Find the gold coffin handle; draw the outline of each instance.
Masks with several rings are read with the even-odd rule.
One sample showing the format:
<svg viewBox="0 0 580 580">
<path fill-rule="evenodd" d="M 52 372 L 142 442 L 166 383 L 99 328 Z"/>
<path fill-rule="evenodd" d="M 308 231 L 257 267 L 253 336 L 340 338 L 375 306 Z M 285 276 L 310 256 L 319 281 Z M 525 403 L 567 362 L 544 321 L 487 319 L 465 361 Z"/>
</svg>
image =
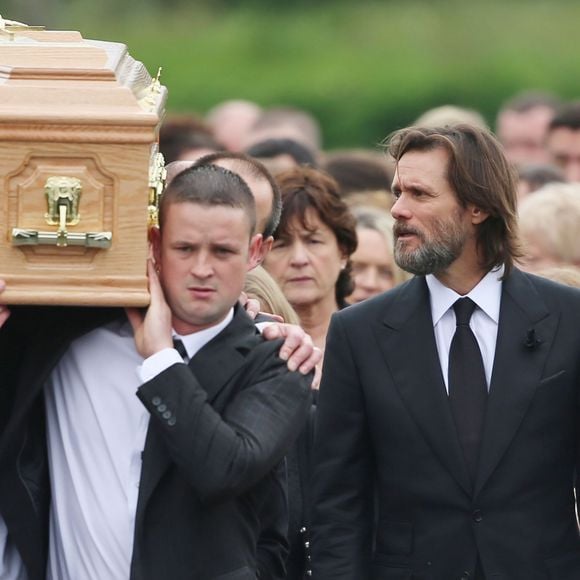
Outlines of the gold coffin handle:
<svg viewBox="0 0 580 580">
<path fill-rule="evenodd" d="M 12 233 L 12 245 L 17 246 L 44 245 L 49 245 L 61 247 L 72 246 L 82 246 L 91 248 L 106 249 L 110 248 L 112 244 L 112 232 L 101 232 L 75 233 L 61 230 L 52 232 L 45 231 L 45 232 L 27 229 L 13 228 Z"/>
<path fill-rule="evenodd" d="M 12 228 L 12 242 L 14 246 L 47 245 L 60 247 L 75 246 L 103 249 L 111 248 L 112 241 L 112 232 L 68 232 L 67 225 L 77 225 L 80 221 L 79 207 L 82 190 L 82 182 L 77 178 L 65 176 L 52 176 L 47 179 L 44 189 L 47 203 L 47 212 L 44 217 L 48 225 L 58 225 L 58 231 L 41 231 L 18 228 Z"/>
</svg>

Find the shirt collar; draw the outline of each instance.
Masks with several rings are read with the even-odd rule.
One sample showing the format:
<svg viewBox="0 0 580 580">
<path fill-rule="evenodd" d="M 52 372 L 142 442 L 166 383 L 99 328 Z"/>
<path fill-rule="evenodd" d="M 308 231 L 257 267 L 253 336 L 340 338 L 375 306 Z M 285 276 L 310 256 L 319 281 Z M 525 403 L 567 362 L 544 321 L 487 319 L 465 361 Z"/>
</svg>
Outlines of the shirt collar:
<svg viewBox="0 0 580 580">
<path fill-rule="evenodd" d="M 473 300 L 482 311 L 498 325 L 501 299 L 502 282 L 501 280 L 505 269 L 503 265 L 500 267 L 490 270 L 482 279 L 466 296 Z M 442 284 L 433 274 L 428 274 L 425 279 L 430 293 L 431 309 L 434 327 L 441 318 L 452 306 L 456 300 L 462 297 L 458 293 Z"/>
<path fill-rule="evenodd" d="M 185 335 L 180 335 L 173 331 L 173 337 L 180 339 L 183 343 L 189 359 L 191 360 L 199 350 L 209 342 L 223 330 L 233 319 L 234 309 L 232 307 L 226 316 L 222 321 L 215 325 L 200 331 Z"/>
</svg>

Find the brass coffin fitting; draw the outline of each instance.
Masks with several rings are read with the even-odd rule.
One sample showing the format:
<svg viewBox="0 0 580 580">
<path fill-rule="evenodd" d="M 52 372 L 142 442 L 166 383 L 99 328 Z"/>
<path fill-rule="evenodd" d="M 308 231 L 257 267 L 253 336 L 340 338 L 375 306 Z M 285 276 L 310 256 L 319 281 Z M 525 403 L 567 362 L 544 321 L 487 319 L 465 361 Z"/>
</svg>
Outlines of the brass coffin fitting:
<svg viewBox="0 0 580 580">
<path fill-rule="evenodd" d="M 112 232 L 69 232 L 66 226 L 77 225 L 80 221 L 79 207 L 82 188 L 81 180 L 75 178 L 60 176 L 52 176 L 47 179 L 44 190 L 45 192 L 48 210 L 44 217 L 48 225 L 58 225 L 58 229 L 54 231 L 41 231 L 18 228 L 12 228 L 12 242 L 14 246 L 31 245 L 49 245 L 61 247 L 72 246 L 80 246 L 103 249 L 110 248 L 112 243 Z"/>
</svg>

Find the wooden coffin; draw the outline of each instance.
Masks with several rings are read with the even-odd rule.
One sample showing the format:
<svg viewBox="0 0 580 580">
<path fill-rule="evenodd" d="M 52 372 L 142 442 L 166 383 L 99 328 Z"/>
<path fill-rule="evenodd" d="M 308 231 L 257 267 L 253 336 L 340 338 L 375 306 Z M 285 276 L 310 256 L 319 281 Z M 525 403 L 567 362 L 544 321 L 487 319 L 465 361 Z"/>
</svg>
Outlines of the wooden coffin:
<svg viewBox="0 0 580 580">
<path fill-rule="evenodd" d="M 164 165 L 157 149 L 158 132 L 167 92 L 157 78 L 153 80 L 143 65 L 132 58 L 123 44 L 83 39 L 79 32 L 38 30 L 29 27 L 4 25 L 0 29 L 0 240 L 0 277 L 8 284 L 1 301 L 10 304 L 46 304 L 112 306 L 139 306 L 148 304 L 146 269 L 148 221 L 154 219 L 155 203 L 162 187 Z"/>
</svg>

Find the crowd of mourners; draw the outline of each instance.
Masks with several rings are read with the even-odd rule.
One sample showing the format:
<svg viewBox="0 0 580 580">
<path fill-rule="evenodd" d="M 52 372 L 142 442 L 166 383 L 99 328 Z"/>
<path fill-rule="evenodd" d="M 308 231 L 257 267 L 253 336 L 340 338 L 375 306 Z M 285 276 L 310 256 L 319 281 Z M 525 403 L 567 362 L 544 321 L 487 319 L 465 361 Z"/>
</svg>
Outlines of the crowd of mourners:
<svg viewBox="0 0 580 580">
<path fill-rule="evenodd" d="M 260 265 L 247 275 L 246 293 L 259 301 L 262 309 L 301 325 L 323 352 L 332 313 L 372 297 L 401 284 L 413 276 L 394 263 L 393 220 L 390 210 L 396 198 L 390 190 L 396 168 L 394 160 L 378 145 L 364 148 L 324 151 L 322 130 L 316 118 L 306 111 L 290 107 L 263 108 L 249 101 L 231 100 L 214 107 L 204 118 L 191 115 L 169 116 L 161 130 L 160 147 L 168 165 L 183 168 L 196 161 L 231 155 L 248 156 L 262 163 L 273 176 L 281 193 L 281 220 L 273 232 L 272 246 Z M 476 110 L 447 105 L 428 110 L 416 119 L 415 126 L 431 128 L 467 124 L 495 133 L 516 176 L 519 232 L 522 252 L 518 267 L 567 285 L 580 286 L 580 102 L 565 102 L 550 93 L 525 91 L 502 104 L 492 128 Z M 291 543 L 288 578 L 301 578 L 308 570 L 308 491 L 311 463 L 310 450 L 314 427 L 312 418 L 288 459 L 290 489 Z"/>
</svg>

